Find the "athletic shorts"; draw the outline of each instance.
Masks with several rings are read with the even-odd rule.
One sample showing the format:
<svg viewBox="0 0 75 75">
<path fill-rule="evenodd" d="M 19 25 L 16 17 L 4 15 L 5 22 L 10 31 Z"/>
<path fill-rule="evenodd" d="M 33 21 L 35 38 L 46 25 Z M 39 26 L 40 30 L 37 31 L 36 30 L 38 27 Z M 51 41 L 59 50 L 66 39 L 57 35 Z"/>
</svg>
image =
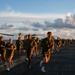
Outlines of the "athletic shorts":
<svg viewBox="0 0 75 75">
<path fill-rule="evenodd" d="M 6 56 L 7 58 L 15 56 L 14 55 L 14 51 L 10 50 L 6 51 Z"/>
<path fill-rule="evenodd" d="M 50 57 L 51 55 L 51 54 L 50 50 L 46 51 L 42 51 L 43 57 Z"/>
<path fill-rule="evenodd" d="M 6 50 L 0 50 L 0 54 L 3 55 L 4 55 Z"/>
</svg>

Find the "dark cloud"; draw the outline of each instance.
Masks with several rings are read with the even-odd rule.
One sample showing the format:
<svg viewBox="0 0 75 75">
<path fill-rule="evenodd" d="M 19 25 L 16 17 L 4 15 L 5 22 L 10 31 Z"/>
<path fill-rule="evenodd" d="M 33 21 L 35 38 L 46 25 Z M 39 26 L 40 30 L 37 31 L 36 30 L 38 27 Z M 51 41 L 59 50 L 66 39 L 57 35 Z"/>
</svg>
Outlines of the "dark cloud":
<svg viewBox="0 0 75 75">
<path fill-rule="evenodd" d="M 6 27 L 10 28 L 14 28 L 16 26 L 12 25 L 9 25 Z"/>
<path fill-rule="evenodd" d="M 27 27 L 20 27 L 16 29 L 19 30 L 23 30 L 27 31 L 31 29 Z"/>
<path fill-rule="evenodd" d="M 61 18 L 59 18 L 55 20 L 54 23 L 51 23 L 48 21 L 45 22 L 46 27 L 51 28 L 58 28 L 56 29 L 61 28 L 75 28 L 75 26 L 72 25 L 64 22 L 63 21 Z"/>
<path fill-rule="evenodd" d="M 39 31 L 39 29 L 34 29 L 34 28 L 31 30 L 35 31 Z"/>
<path fill-rule="evenodd" d="M 45 21 L 44 23 L 47 27 L 51 27 L 49 26 L 53 24 L 49 21 Z"/>
<path fill-rule="evenodd" d="M 14 25 L 10 25 L 4 24 L 0 26 L 0 29 L 15 29 L 15 26 Z"/>
<path fill-rule="evenodd" d="M 75 13 L 72 17 L 75 22 Z"/>
<path fill-rule="evenodd" d="M 63 20 L 60 18 L 58 18 L 54 21 L 55 23 L 61 25 L 59 24 L 63 24 Z"/>
<path fill-rule="evenodd" d="M 43 28 L 43 24 L 42 24 L 38 22 L 33 22 L 32 25 L 36 28 Z"/>
<path fill-rule="evenodd" d="M 60 29 L 64 28 L 71 29 L 75 29 L 75 13 L 74 15 L 68 14 L 69 15 L 65 16 L 65 18 L 64 22 L 62 18 L 59 18 L 55 19 L 53 23 L 52 23 L 49 21 L 44 21 L 44 24 L 43 25 L 38 22 L 33 24 L 34 27 L 36 27 L 40 28 L 44 30 L 49 30 L 53 28 L 56 29 Z"/>
<path fill-rule="evenodd" d="M 39 28 L 40 29 L 45 30 L 58 29 L 66 28 L 69 29 L 75 29 L 75 25 L 71 24 L 73 23 L 67 23 L 70 22 L 71 20 L 72 16 L 67 17 L 69 16 L 67 16 L 65 20 L 65 22 L 62 22 L 64 21 L 60 18 L 55 19 L 53 23 L 52 23 L 49 21 L 44 21 L 44 24 L 42 24 L 38 22 L 32 23 L 32 24 L 35 28 Z M 75 19 L 75 15 L 73 15 L 73 19 Z M 70 20 L 70 21 L 69 21 L 69 20 Z"/>
</svg>

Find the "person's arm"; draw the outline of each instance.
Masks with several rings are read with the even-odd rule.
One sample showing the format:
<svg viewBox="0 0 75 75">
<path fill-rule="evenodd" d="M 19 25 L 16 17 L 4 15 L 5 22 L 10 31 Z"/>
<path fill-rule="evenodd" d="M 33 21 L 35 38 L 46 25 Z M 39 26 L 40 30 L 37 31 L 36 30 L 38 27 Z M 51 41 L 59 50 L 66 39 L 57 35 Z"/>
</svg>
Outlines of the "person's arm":
<svg viewBox="0 0 75 75">
<path fill-rule="evenodd" d="M 50 49 L 53 50 L 54 50 L 54 40 L 52 38 L 51 45 Z"/>
<path fill-rule="evenodd" d="M 13 51 L 15 51 L 17 47 L 15 46 L 17 45 L 13 44 Z"/>
</svg>

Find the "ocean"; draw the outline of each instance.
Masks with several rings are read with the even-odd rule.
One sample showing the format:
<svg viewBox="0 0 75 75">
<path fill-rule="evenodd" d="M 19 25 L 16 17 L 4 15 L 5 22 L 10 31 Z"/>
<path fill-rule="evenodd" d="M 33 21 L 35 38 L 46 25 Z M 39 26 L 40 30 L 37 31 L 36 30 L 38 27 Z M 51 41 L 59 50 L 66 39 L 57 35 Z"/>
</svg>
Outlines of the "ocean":
<svg viewBox="0 0 75 75">
<path fill-rule="evenodd" d="M 16 44 L 16 40 L 12 40 L 14 41 L 12 42 Z M 10 41 L 9 40 L 5 40 L 6 43 Z"/>
</svg>

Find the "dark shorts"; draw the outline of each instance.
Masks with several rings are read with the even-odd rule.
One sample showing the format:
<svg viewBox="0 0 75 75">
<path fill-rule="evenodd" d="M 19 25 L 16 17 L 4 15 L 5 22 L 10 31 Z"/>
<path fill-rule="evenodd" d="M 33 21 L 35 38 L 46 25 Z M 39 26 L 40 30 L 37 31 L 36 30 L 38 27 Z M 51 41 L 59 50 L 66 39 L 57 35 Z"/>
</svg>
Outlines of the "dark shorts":
<svg viewBox="0 0 75 75">
<path fill-rule="evenodd" d="M 42 51 L 43 57 L 50 57 L 51 55 L 51 54 L 50 50 L 46 51 Z"/>
<path fill-rule="evenodd" d="M 0 54 L 3 55 L 4 51 L 2 50 L 0 50 Z"/>
<path fill-rule="evenodd" d="M 27 50 L 27 57 L 31 57 L 29 56 L 33 55 L 33 50 L 30 49 L 32 48 L 27 48 L 26 52 Z"/>
<path fill-rule="evenodd" d="M 6 52 L 6 56 L 7 58 L 12 57 L 14 56 L 14 52 L 10 50 L 7 50 Z"/>
<path fill-rule="evenodd" d="M 0 54 L 2 55 L 6 54 L 6 50 L 0 50 Z"/>
<path fill-rule="evenodd" d="M 20 51 L 22 50 L 22 46 L 18 46 L 17 49 L 17 51 L 21 50 Z"/>
</svg>

